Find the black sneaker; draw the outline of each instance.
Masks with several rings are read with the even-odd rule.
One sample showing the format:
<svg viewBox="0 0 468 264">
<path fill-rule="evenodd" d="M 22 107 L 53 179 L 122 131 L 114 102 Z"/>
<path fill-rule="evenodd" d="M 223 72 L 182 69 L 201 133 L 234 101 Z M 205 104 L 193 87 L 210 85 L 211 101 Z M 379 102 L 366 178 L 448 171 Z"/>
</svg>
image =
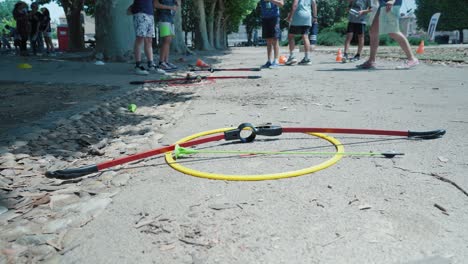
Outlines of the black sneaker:
<svg viewBox="0 0 468 264">
<path fill-rule="evenodd" d="M 305 58 L 305 56 L 299 63 L 299 65 L 309 65 L 311 64 L 311 60 L 309 58 Z"/>
<path fill-rule="evenodd" d="M 356 55 L 350 60 L 354 62 L 355 61 L 359 61 L 360 59 L 360 55 Z"/>
</svg>

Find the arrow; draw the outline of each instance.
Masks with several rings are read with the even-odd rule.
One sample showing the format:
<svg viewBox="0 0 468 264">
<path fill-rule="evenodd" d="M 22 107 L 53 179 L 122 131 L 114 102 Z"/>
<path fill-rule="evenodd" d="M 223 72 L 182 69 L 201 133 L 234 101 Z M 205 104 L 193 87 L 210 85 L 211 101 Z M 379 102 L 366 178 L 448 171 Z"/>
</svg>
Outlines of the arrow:
<svg viewBox="0 0 468 264">
<path fill-rule="evenodd" d="M 304 152 L 296 151 L 298 152 L 286 151 L 248 151 L 250 150 L 242 151 L 226 151 L 204 150 L 196 150 L 196 149 L 180 147 L 179 145 L 175 145 L 173 153 L 174 158 L 178 158 L 184 155 L 196 154 L 200 153 L 213 154 L 257 154 L 280 155 L 336 155 L 359 156 L 383 156 L 387 158 L 392 158 L 398 155 L 399 156 L 404 155 L 404 153 L 388 152 Z"/>
</svg>

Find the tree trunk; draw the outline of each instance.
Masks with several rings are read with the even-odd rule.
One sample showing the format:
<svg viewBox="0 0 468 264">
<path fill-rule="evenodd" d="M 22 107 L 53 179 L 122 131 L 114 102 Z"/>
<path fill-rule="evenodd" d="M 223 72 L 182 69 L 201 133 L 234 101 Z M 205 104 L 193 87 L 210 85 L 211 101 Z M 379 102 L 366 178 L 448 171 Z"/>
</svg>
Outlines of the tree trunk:
<svg viewBox="0 0 468 264">
<path fill-rule="evenodd" d="M 96 52 L 103 53 L 105 60 L 122 61 L 127 61 L 133 58 L 133 47 L 135 38 L 135 34 L 133 26 L 133 17 L 126 15 L 126 11 L 132 2 L 131 0 L 97 0 L 96 5 L 96 12 L 95 16 L 96 22 Z"/>
<path fill-rule="evenodd" d="M 224 7 L 225 9 L 223 0 L 219 0 L 218 11 L 216 17 L 216 30 L 215 45 L 216 49 L 224 49 L 222 44 L 223 40 L 222 31 L 223 23 L 224 9 Z"/>
<path fill-rule="evenodd" d="M 198 8 L 198 21 L 199 31 L 197 32 L 200 37 L 199 39 L 197 35 L 196 41 L 198 45 L 197 46 L 202 50 L 211 50 L 213 49 L 208 40 L 207 27 L 205 9 L 204 0 L 196 0 L 195 3 Z"/>
<path fill-rule="evenodd" d="M 185 54 L 188 50 L 188 49 L 185 43 L 184 33 L 182 27 L 182 16 L 180 11 L 176 12 L 174 19 L 175 35 L 175 36 L 172 41 L 171 50 L 179 54 Z"/>
<path fill-rule="evenodd" d="M 464 43 L 464 36 L 463 29 L 460 29 L 459 32 L 459 43 L 462 44 Z"/>
<path fill-rule="evenodd" d="M 84 4 L 84 0 L 74 0 L 70 1 L 62 1 L 62 5 L 66 16 L 68 27 L 68 50 L 73 52 L 74 51 L 79 51 L 84 49 L 84 30 L 82 24 L 81 13 L 83 9 Z"/>
<path fill-rule="evenodd" d="M 214 39 L 215 37 L 214 32 L 215 14 L 215 9 L 217 1 L 218 0 L 214 0 L 216 1 L 213 1 L 210 9 L 210 14 L 209 12 L 207 22 L 208 30 L 208 34 L 209 42 L 212 47 L 215 47 Z"/>
</svg>

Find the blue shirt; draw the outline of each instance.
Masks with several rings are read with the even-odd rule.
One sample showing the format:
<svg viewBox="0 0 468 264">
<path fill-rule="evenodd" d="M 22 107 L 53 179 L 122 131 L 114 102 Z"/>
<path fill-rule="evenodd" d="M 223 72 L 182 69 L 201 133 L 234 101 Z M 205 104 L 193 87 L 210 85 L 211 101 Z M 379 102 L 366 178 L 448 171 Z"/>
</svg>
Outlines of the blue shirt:
<svg viewBox="0 0 468 264">
<path fill-rule="evenodd" d="M 266 2 L 265 0 L 261 0 L 260 2 L 261 6 L 261 14 L 262 18 L 268 18 L 279 17 L 280 15 L 280 11 L 278 6 L 270 2 Z"/>
<path fill-rule="evenodd" d="M 165 22 L 174 23 L 174 22 L 173 18 L 175 13 L 173 10 L 165 9 L 157 9 L 157 18 L 159 22 Z M 176 4 L 176 0 L 159 0 L 160 4 L 168 6 L 175 6 Z"/>
<path fill-rule="evenodd" d="M 291 25 L 298 26 L 311 26 L 312 15 L 311 4 L 311 0 L 299 0 L 298 3 L 297 8 L 294 13 L 292 18 Z"/>
<path fill-rule="evenodd" d="M 150 15 L 154 15 L 153 1 L 151 0 L 134 0 L 133 4 L 132 9 L 133 14 L 140 13 L 144 13 Z"/>
</svg>

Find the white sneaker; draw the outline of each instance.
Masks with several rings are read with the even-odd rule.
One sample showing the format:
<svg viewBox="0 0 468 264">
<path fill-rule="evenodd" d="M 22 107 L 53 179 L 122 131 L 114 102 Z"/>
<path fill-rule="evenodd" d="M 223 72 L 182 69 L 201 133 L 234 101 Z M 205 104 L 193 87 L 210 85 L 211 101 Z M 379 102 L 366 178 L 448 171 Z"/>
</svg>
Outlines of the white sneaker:
<svg viewBox="0 0 468 264">
<path fill-rule="evenodd" d="M 142 66 L 137 66 L 139 67 L 135 67 L 135 73 L 138 75 L 147 75 L 150 73 Z"/>
</svg>

